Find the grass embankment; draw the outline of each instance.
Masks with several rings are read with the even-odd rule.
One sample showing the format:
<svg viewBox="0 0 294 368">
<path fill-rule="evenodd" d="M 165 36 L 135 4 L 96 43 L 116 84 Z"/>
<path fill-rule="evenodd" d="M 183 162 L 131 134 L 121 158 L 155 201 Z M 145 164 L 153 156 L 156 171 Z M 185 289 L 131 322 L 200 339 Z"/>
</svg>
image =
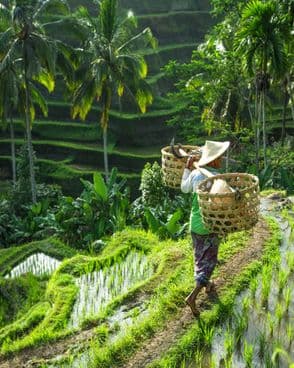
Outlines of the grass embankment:
<svg viewBox="0 0 294 368">
<path fill-rule="evenodd" d="M 175 368 L 181 366 L 182 361 L 187 361 L 192 358 L 197 349 L 204 351 L 210 348 L 207 344 L 206 337 L 204 331 L 213 330 L 217 324 L 226 319 L 230 314 L 234 305 L 235 298 L 245 287 L 249 286 L 251 280 L 266 266 L 278 262 L 280 258 L 279 250 L 279 246 L 281 239 L 281 235 L 279 227 L 273 219 L 266 219 L 271 232 L 271 235 L 264 245 L 264 251 L 261 259 L 251 262 L 239 275 L 232 283 L 225 288 L 219 296 L 219 302 L 216 303 L 211 310 L 207 310 L 201 313 L 200 317 L 184 336 L 159 360 L 151 364 L 149 368 Z"/>
<path fill-rule="evenodd" d="M 25 348 L 30 347 L 66 336 L 72 333 L 72 330 L 66 329 L 67 325 L 77 293 L 77 287 L 75 282 L 75 278 L 87 273 L 110 267 L 112 265 L 123 260 L 131 251 L 138 251 L 148 255 L 149 261 L 157 270 L 151 279 L 153 280 L 159 277 L 161 271 L 166 260 L 166 250 L 159 247 L 158 240 L 154 235 L 141 231 L 130 230 L 116 235 L 111 238 L 109 245 L 100 256 L 96 257 L 84 256 L 80 255 L 65 261 L 53 275 L 49 281 L 46 292 L 43 304 L 35 312 L 34 307 L 27 313 L 26 320 L 22 318 L 7 328 L 13 331 L 13 336 L 18 338 L 13 341 L 4 341 L 1 350 L 1 354 L 8 354 Z M 102 319 L 112 311 L 126 296 L 120 296 L 112 301 L 106 310 L 99 316 L 93 316 L 93 319 Z M 41 315 L 40 309 L 44 307 L 44 303 L 47 303 L 47 309 L 46 314 L 42 320 L 33 329 L 29 322 L 35 324 L 35 319 L 29 317 L 34 313 Z M 24 323 L 30 332 L 25 336 L 21 333 Z M 131 289 L 129 295 L 133 294 L 138 287 L 142 288 L 142 282 Z M 148 282 L 151 280 L 146 280 L 145 287 L 148 288 Z"/>
<path fill-rule="evenodd" d="M 76 253 L 76 251 L 70 247 L 64 244 L 60 240 L 53 238 L 49 238 L 44 240 L 31 242 L 20 246 L 0 249 L 0 276 L 3 276 L 11 271 L 11 269 L 17 265 L 21 262 L 26 258 L 35 253 L 40 252 L 53 257 L 60 260 L 67 258 L 73 257 Z"/>
<path fill-rule="evenodd" d="M 13 279 L 0 278 L 0 328 L 0 344 L 10 345 L 11 341 L 25 334 L 43 319 L 50 305 L 48 301 L 45 302 L 46 278 L 42 277 L 36 277 L 30 273 Z M 40 252 L 60 260 L 74 256 L 77 252 L 54 237 L 45 240 L 32 242 L 21 246 L 4 249 L 0 249 L 0 276 L 7 274 L 15 267 L 31 255 Z"/>
<path fill-rule="evenodd" d="M 6 325 L 12 321 L 19 318 L 19 316 L 23 315 L 44 297 L 45 289 L 45 282 L 32 275 L 26 275 L 26 276 L 14 279 L 8 279 L 0 278 L 0 345 L 8 336 L 12 337 L 10 334 L 11 330 Z"/>
<path fill-rule="evenodd" d="M 82 165 L 72 165 L 70 157 L 68 159 L 61 161 L 57 161 L 45 159 L 37 159 L 37 166 L 39 170 L 37 174 L 38 180 L 50 184 L 57 184 L 61 186 L 65 195 L 79 196 L 83 190 L 83 186 L 80 179 L 92 180 L 94 171 L 103 173 L 105 171 Z M 127 174 L 119 172 L 118 177 L 122 179 L 127 179 L 127 184 L 131 189 L 133 197 L 137 194 L 140 181 L 140 174 L 133 173 Z M 0 163 L 2 167 L 6 169 L 5 179 L 8 179 L 11 168 L 11 156 L 0 156 Z"/>
<path fill-rule="evenodd" d="M 209 11 L 191 11 L 188 10 L 184 11 L 175 11 L 163 13 L 151 13 L 138 16 L 138 23 L 140 28 L 143 29 L 148 26 L 151 28 L 154 35 L 159 40 L 159 45 L 179 42 L 186 43 L 190 41 L 202 42 L 207 31 L 216 21 L 211 15 Z M 190 27 L 186 27 L 188 23 Z"/>
<path fill-rule="evenodd" d="M 97 339 L 93 339 L 94 348 L 91 345 L 91 356 L 94 357 L 92 362 L 87 363 L 89 367 L 112 367 L 123 363 L 149 338 L 153 336 L 158 331 L 163 329 L 168 321 L 174 319 L 177 314 L 184 306 L 184 298 L 193 286 L 193 259 L 190 244 L 190 240 L 185 239 L 177 242 L 163 242 L 159 243 L 159 247 L 165 247 L 170 257 L 170 261 L 164 271 L 163 275 L 170 271 L 170 275 L 163 277 L 161 283 L 154 284 L 148 293 L 148 310 L 147 317 L 128 330 L 125 335 L 114 343 L 107 341 L 102 344 L 96 343 Z M 221 263 L 227 262 L 237 253 L 241 250 L 250 239 L 250 232 L 241 232 L 243 233 L 233 234 L 225 241 L 221 245 L 219 255 L 219 259 Z M 180 260 L 177 265 L 173 264 L 178 257 Z M 72 357 L 70 357 L 64 361 L 71 361 Z"/>
</svg>

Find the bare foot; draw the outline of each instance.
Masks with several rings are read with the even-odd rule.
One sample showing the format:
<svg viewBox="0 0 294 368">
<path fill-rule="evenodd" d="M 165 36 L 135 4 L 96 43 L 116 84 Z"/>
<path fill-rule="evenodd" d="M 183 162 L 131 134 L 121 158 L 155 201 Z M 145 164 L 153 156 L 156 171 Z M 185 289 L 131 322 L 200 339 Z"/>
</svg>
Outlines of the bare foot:
<svg viewBox="0 0 294 368">
<path fill-rule="evenodd" d="M 185 300 L 186 304 L 190 307 L 192 312 L 194 316 L 197 316 L 199 313 L 196 308 L 195 303 L 196 298 L 203 286 L 199 285 L 196 285 L 196 286 L 193 290 L 188 296 Z"/>
<path fill-rule="evenodd" d="M 211 281 L 209 281 L 205 289 L 207 294 L 208 293 L 209 293 L 215 290 L 215 283 Z"/>
<path fill-rule="evenodd" d="M 185 299 L 186 304 L 190 307 L 190 308 L 194 316 L 198 316 L 199 314 L 199 312 L 196 307 L 195 303 L 195 299 L 194 301 L 192 300 L 188 297 Z"/>
</svg>

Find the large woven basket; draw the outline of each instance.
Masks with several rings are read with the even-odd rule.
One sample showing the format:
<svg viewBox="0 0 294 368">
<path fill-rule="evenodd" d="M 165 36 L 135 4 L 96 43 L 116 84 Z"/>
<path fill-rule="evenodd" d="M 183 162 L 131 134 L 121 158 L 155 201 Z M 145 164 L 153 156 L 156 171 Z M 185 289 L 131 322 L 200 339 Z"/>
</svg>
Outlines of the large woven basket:
<svg viewBox="0 0 294 368">
<path fill-rule="evenodd" d="M 182 176 L 187 158 L 177 158 L 171 151 L 171 146 L 163 147 L 161 151 L 162 157 L 162 164 L 163 180 L 165 185 L 172 188 L 176 189 L 180 188 Z M 182 148 L 189 154 L 193 150 L 199 150 L 198 146 L 183 145 Z M 199 158 L 200 160 L 200 155 Z"/>
<path fill-rule="evenodd" d="M 259 181 L 256 176 L 244 173 L 229 173 L 216 175 L 205 180 L 200 183 L 197 190 L 202 218 L 206 226 L 212 232 L 222 235 L 238 231 L 250 229 L 258 222 L 260 198 L 259 197 Z M 222 194 L 210 194 L 209 191 L 215 179 L 224 179 L 235 192 Z"/>
</svg>

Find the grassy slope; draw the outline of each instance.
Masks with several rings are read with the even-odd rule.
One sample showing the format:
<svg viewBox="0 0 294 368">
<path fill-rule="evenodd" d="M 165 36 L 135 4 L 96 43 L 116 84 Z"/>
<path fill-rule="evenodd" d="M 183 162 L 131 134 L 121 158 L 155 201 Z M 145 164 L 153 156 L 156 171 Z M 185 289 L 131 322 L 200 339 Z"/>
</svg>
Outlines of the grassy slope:
<svg viewBox="0 0 294 368">
<path fill-rule="evenodd" d="M 0 278 L 0 344 L 9 344 L 10 341 L 26 333 L 43 319 L 50 305 L 45 299 L 46 281 L 44 278 L 39 278 L 31 274 L 12 279 Z M 13 268 L 31 255 L 35 253 L 41 252 L 60 260 L 72 257 L 76 254 L 75 250 L 67 246 L 55 238 L 50 238 L 45 240 L 32 242 L 21 246 L 8 248 L 4 249 L 0 249 L 0 276 L 3 276 Z"/>
<path fill-rule="evenodd" d="M 63 331 L 75 298 L 76 290 L 73 276 L 78 276 L 86 272 L 90 272 L 106 265 L 108 267 L 115 262 L 119 262 L 133 248 L 147 253 L 151 262 L 158 267 L 153 277 L 123 296 L 111 302 L 105 313 L 98 318 L 100 320 L 113 313 L 114 309 L 129 299 L 134 299 L 138 293 L 148 295 L 150 299 L 148 306 L 150 312 L 147 319 L 134 326 L 122 340 L 118 340 L 114 345 L 110 344 L 95 350 L 96 354 L 95 360 L 97 365 L 102 363 L 106 368 L 117 362 L 125 359 L 127 355 L 137 349 L 142 342 L 161 328 L 167 320 L 172 318 L 183 305 L 183 297 L 192 286 L 193 278 L 192 255 L 190 249 L 190 240 L 186 239 L 178 242 L 170 241 L 159 242 L 156 236 L 142 231 L 128 229 L 124 232 L 115 234 L 108 245 L 99 257 L 93 257 L 77 256 L 64 262 L 50 280 L 46 293 L 45 302 L 50 300 L 52 304 L 45 317 L 35 328 L 31 329 L 27 324 L 26 329 L 31 331 L 28 335 L 23 336 L 9 344 L 3 344 L 1 353 L 7 353 L 21 349 L 64 336 L 70 332 Z M 222 243 L 220 250 L 220 261 L 225 262 L 243 247 L 248 239 L 250 233 L 245 232 L 229 236 L 228 241 Z M 15 323 L 11 328 L 16 337 L 19 326 L 24 320 Z M 44 304 L 39 307 L 44 309 Z"/>
</svg>

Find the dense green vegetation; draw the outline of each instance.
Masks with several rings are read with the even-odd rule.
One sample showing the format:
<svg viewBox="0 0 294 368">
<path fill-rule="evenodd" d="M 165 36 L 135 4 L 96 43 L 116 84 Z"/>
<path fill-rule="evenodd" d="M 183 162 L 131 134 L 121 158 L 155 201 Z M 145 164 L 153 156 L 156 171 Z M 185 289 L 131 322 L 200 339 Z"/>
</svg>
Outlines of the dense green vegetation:
<svg viewBox="0 0 294 368">
<path fill-rule="evenodd" d="M 206 362 L 207 367 L 234 367 L 235 351 L 241 355 L 246 368 L 253 367 L 258 358 L 268 368 L 280 363 L 292 364 L 292 345 L 293 337 L 291 291 L 294 267 L 293 246 L 293 199 L 294 187 L 293 14 L 293 0 L 157 1 L 110 0 L 78 2 L 74 0 L 0 0 L 0 275 L 0 364 L 15 358 L 22 360 L 25 351 L 28 367 L 112 367 L 127 364 L 151 343 L 156 350 L 143 366 L 167 368 L 196 368 Z M 173 136 L 177 142 L 200 146 L 208 139 L 231 141 L 231 146 L 225 170 L 257 174 L 263 195 L 263 212 L 276 217 L 278 223 L 272 218 L 262 217 L 255 228 L 223 237 L 219 249 L 218 264 L 213 275 L 217 289 L 217 295 L 200 293 L 200 313 L 195 322 L 185 308 L 184 298 L 193 287 L 193 260 L 189 234 L 190 196 L 165 186 L 160 165 L 160 149 L 169 144 Z M 257 310 L 265 327 L 253 343 L 248 336 L 256 333 L 253 309 Z M 223 341 L 223 355 L 213 353 L 214 340 Z M 164 331 L 171 333 L 170 341 L 161 345 Z M 275 297 L 274 307 L 268 301 Z"/>
</svg>

